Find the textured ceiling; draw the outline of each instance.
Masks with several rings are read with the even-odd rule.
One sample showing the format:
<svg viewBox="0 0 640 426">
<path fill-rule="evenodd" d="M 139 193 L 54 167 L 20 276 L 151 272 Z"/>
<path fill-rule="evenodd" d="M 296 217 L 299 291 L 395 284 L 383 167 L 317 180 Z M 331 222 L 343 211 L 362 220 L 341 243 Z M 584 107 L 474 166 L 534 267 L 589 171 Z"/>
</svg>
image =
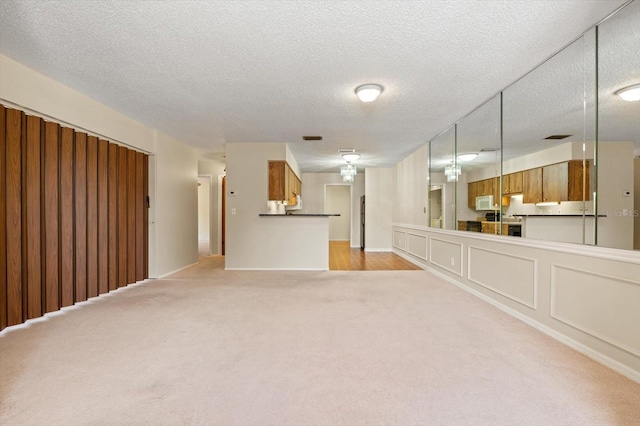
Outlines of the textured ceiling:
<svg viewBox="0 0 640 426">
<path fill-rule="evenodd" d="M 303 171 L 330 171 L 340 163 L 337 148 L 355 148 L 362 153 L 360 166 L 390 166 L 404 158 L 443 129 L 504 88 L 623 4 L 625 0 L 397 1 L 101 1 L 1 1 L 0 6 L 0 52 L 123 113 L 199 149 L 203 155 L 217 157 L 227 142 L 288 142 Z M 355 96 L 354 87 L 372 81 L 386 88 L 376 103 L 363 104 Z M 302 141 L 302 135 L 323 135 L 324 141 Z"/>
</svg>

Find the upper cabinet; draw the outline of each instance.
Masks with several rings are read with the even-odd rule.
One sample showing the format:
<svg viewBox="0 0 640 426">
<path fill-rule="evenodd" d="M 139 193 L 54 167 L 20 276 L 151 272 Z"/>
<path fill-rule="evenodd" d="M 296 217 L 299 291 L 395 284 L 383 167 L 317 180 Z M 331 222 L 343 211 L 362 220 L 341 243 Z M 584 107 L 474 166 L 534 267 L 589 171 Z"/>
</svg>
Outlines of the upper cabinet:
<svg viewBox="0 0 640 426">
<path fill-rule="evenodd" d="M 590 199 L 589 186 L 589 161 L 586 161 L 584 168 L 581 160 L 572 160 L 570 161 L 553 164 L 543 167 L 524 171 L 523 178 L 523 203 L 557 202 L 568 201 L 587 201 Z"/>
<path fill-rule="evenodd" d="M 301 195 L 301 182 L 295 173 L 291 168 L 286 161 L 279 160 L 277 161 L 269 161 L 268 197 L 269 200 L 286 201 L 290 204 L 296 204 L 296 194 Z"/>
<path fill-rule="evenodd" d="M 509 174 L 503 176 L 503 194 L 505 195 L 518 194 L 523 193 L 523 171 Z"/>
</svg>

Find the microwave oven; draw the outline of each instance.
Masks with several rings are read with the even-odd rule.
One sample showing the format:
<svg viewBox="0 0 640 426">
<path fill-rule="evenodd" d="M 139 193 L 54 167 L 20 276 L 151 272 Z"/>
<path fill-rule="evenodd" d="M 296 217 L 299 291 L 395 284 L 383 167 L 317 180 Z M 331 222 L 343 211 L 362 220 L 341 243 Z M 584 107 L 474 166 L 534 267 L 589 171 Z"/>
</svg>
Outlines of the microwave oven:
<svg viewBox="0 0 640 426">
<path fill-rule="evenodd" d="M 476 208 L 474 208 L 478 211 L 483 210 L 495 210 L 494 206 L 493 195 L 487 195 L 483 196 L 480 196 L 476 197 Z"/>
</svg>

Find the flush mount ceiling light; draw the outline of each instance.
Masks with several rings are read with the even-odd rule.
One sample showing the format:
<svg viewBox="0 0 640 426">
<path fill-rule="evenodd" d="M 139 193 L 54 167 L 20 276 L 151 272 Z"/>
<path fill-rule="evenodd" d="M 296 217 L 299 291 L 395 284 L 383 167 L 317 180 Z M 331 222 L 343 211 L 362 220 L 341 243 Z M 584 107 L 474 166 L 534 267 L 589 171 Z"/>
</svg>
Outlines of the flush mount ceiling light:
<svg viewBox="0 0 640 426">
<path fill-rule="evenodd" d="M 352 153 L 348 153 L 342 154 L 343 159 L 349 163 L 349 162 L 353 162 L 357 160 L 360 156 L 360 154 L 354 152 Z"/>
<path fill-rule="evenodd" d="M 474 160 L 479 154 L 477 153 L 462 153 L 464 154 L 460 154 L 457 156 L 457 160 L 461 162 L 466 162 Z"/>
<path fill-rule="evenodd" d="M 374 101 L 382 93 L 383 89 L 382 85 L 374 84 L 363 84 L 365 85 L 358 86 L 355 90 L 355 92 L 362 102 L 368 103 Z"/>
<path fill-rule="evenodd" d="M 622 99 L 626 101 L 633 102 L 640 101 L 640 84 L 635 84 L 616 91 L 615 94 L 622 98 Z"/>
</svg>

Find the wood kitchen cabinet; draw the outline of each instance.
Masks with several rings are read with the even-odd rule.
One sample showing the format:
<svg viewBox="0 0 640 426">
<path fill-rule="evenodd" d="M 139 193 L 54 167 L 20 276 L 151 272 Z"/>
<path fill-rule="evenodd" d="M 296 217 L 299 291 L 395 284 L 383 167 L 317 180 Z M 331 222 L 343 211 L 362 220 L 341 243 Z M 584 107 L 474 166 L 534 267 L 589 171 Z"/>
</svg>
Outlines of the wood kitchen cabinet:
<svg viewBox="0 0 640 426">
<path fill-rule="evenodd" d="M 497 234 L 497 230 L 498 230 L 500 226 L 500 222 L 482 222 L 482 233 L 489 234 Z"/>
<path fill-rule="evenodd" d="M 527 170 L 523 173 L 523 203 L 555 202 L 570 201 L 582 201 L 584 191 L 584 199 L 588 201 L 590 199 L 589 186 L 589 162 L 587 161 L 584 168 L 581 160 L 571 160 L 571 161 L 553 164 L 539 168 Z"/>
<path fill-rule="evenodd" d="M 268 161 L 268 200 L 286 201 L 291 204 L 295 204 L 295 194 L 301 194 L 301 182 L 295 173 L 291 168 L 286 161 Z"/>
<path fill-rule="evenodd" d="M 503 194 L 506 195 L 519 194 L 523 192 L 523 172 L 517 172 L 509 174 L 503 176 Z"/>
<path fill-rule="evenodd" d="M 523 203 L 535 203 L 542 202 L 542 172 L 543 174 L 542 168 L 536 168 L 534 169 L 530 169 L 523 172 Z"/>
<path fill-rule="evenodd" d="M 475 210 L 476 206 L 476 198 L 479 194 L 478 195 L 478 190 L 479 182 L 471 182 L 469 183 L 468 184 L 468 207 L 473 210 Z"/>
</svg>

